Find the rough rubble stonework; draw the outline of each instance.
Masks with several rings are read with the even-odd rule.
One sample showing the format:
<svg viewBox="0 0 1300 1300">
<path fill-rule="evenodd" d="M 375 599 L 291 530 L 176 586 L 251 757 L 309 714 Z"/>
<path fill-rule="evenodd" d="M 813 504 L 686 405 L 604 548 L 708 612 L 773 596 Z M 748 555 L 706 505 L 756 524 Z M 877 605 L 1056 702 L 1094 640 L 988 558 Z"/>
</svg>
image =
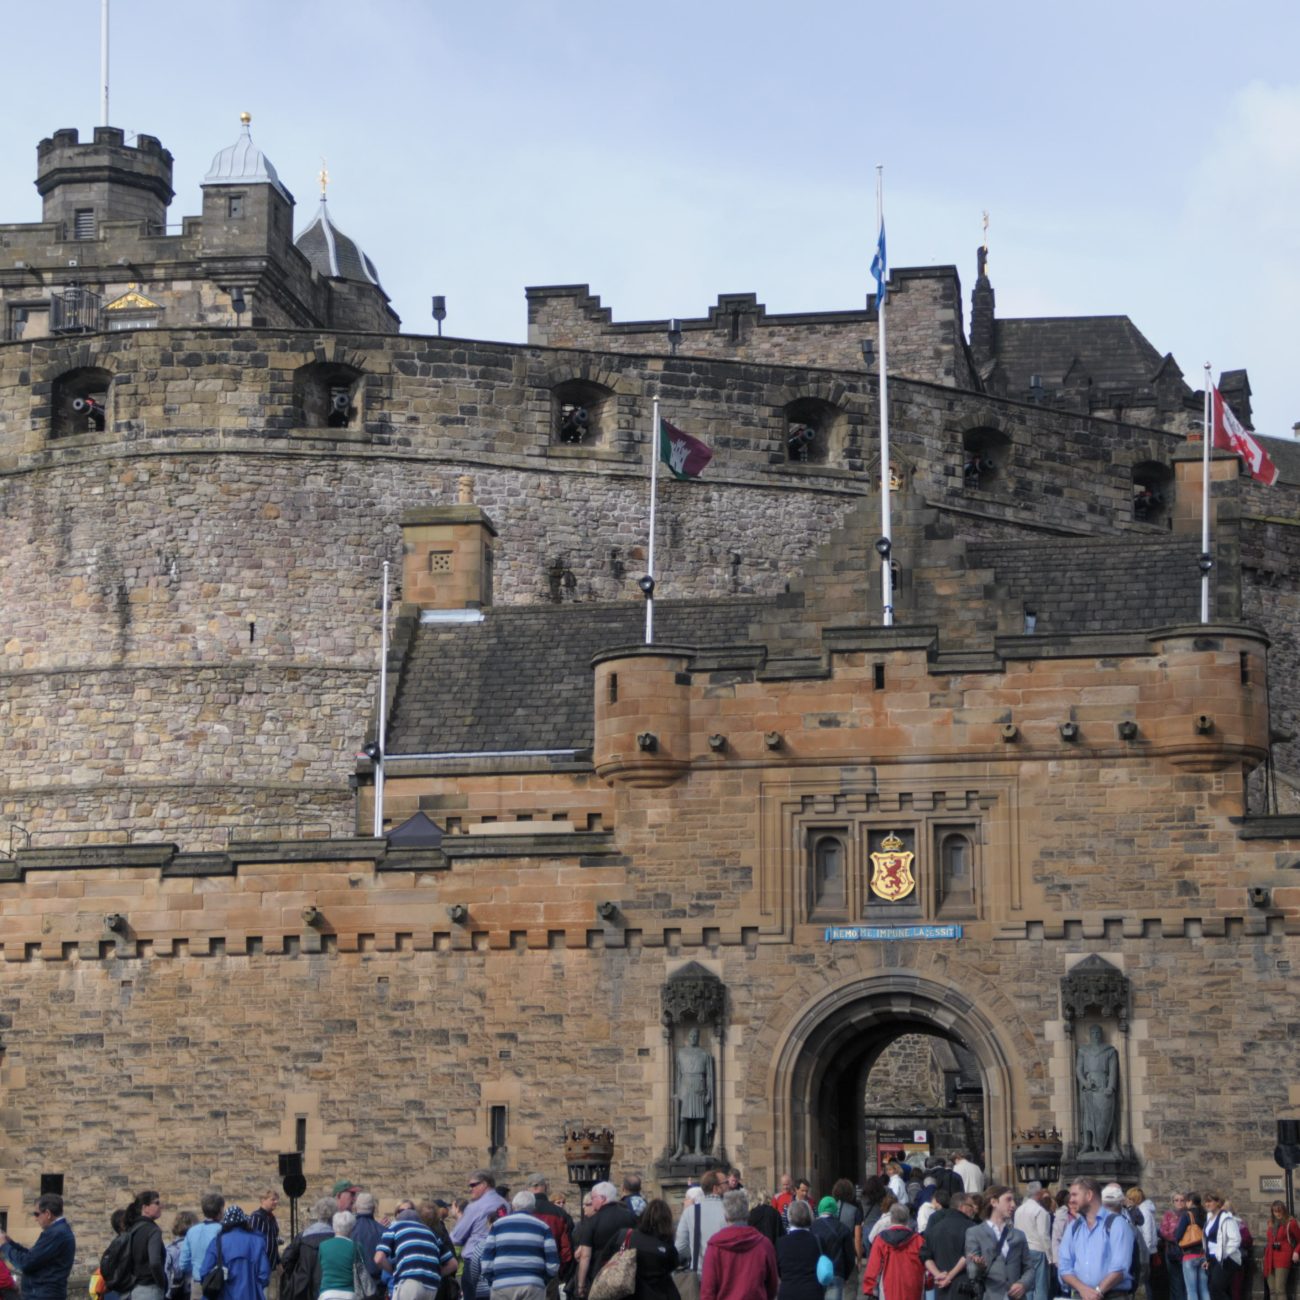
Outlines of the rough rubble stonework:
<svg viewBox="0 0 1300 1300">
<path fill-rule="evenodd" d="M 27 267 L 0 266 L 0 720 L 0 1208 L 19 1224 L 45 1170 L 66 1173 L 70 1215 L 97 1252 L 109 1211 L 142 1184 L 185 1206 L 210 1184 L 248 1205 L 301 1135 L 310 1196 L 351 1175 L 384 1197 L 460 1190 L 466 1169 L 489 1163 L 507 1183 L 538 1167 L 562 1182 L 564 1124 L 615 1130 L 615 1165 L 675 1193 L 691 1168 L 673 1160 L 672 1063 L 684 1026 L 661 1021 L 663 983 L 693 962 L 725 984 L 725 1017 L 702 1028 L 718 1077 L 716 1150 L 759 1188 L 786 1172 L 862 1178 L 876 1148 L 862 1121 L 871 1063 L 902 1039 L 899 1091 L 933 1035 L 960 1045 L 980 1077 L 986 1169 L 1012 1181 L 1018 1131 L 1059 1126 L 1074 1159 L 1073 1061 L 1060 980 L 1091 956 L 1129 981 L 1126 1017 L 1084 1009 L 1121 1054 L 1120 1175 L 1154 1193 L 1213 1183 L 1259 1227 L 1278 1116 L 1300 1115 L 1290 1014 L 1300 919 L 1296 649 L 1300 456 L 1272 442 L 1282 481 L 1265 490 L 1217 456 L 1211 623 L 1199 625 L 1199 396 L 1125 317 L 1001 322 L 980 276 L 967 339 L 954 267 L 897 270 L 889 324 L 896 622 L 880 618 L 879 388 L 861 353 L 878 326 L 877 307 L 784 317 L 739 294 L 684 322 L 676 354 L 661 322 L 617 322 L 584 285 L 529 289 L 526 344 L 402 336 L 378 286 L 326 274 L 291 243 L 292 201 L 255 175 L 211 186 L 181 236 L 160 235 L 162 146 L 97 136 L 43 145 L 45 221 L 0 228 Z M 657 395 L 667 416 L 715 449 L 702 481 L 660 485 L 655 648 L 642 644 L 650 413 Z M 374 769 L 357 751 L 376 731 L 380 571 L 393 571 L 384 832 L 373 838 Z M 70 288 L 121 300 L 121 256 L 147 300 L 51 333 Z M 891 834 L 905 842 L 916 886 L 895 904 L 872 892 L 873 857 Z M 241 256 L 247 311 L 235 321 L 223 257 Z M 808 462 L 788 453 L 790 426 L 812 420 L 818 433 Z M 410 845 L 386 837 L 420 812 L 441 831 Z M 591 414 L 583 441 L 563 440 L 563 412 L 578 403 Z M 74 239 L 78 207 L 104 200 L 92 238 Z M 1134 517 L 1139 483 L 1160 487 L 1156 517 Z M 1222 387 L 1248 419 L 1249 383 L 1239 370 Z M 85 393 L 104 403 L 102 430 L 71 407 Z M 494 1108 L 504 1108 L 506 1143 L 490 1148 Z M 872 939 L 828 938 L 857 925 L 882 928 Z"/>
</svg>

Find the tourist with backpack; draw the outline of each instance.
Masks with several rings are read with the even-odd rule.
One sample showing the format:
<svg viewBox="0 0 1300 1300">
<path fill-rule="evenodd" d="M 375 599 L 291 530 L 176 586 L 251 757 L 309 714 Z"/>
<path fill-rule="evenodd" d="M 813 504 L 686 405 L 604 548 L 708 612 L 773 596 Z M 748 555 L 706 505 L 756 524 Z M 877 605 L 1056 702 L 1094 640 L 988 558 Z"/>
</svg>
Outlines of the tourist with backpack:
<svg viewBox="0 0 1300 1300">
<path fill-rule="evenodd" d="M 1102 1204 L 1100 1185 L 1092 1178 L 1078 1177 L 1069 1186 L 1069 1205 L 1075 1216 L 1063 1234 L 1059 1250 L 1059 1271 L 1062 1283 L 1080 1300 L 1100 1300 L 1109 1295 L 1130 1295 L 1134 1288 L 1132 1266 L 1134 1231 L 1126 1215 L 1117 1215 Z"/>
<path fill-rule="evenodd" d="M 263 1237 L 251 1228 L 246 1212 L 239 1205 L 230 1205 L 225 1209 L 220 1232 L 208 1247 L 201 1266 L 202 1293 L 210 1300 L 264 1300 L 265 1290 L 270 1274 L 270 1267 Z M 349 1271 L 349 1296 L 352 1275 Z"/>
</svg>

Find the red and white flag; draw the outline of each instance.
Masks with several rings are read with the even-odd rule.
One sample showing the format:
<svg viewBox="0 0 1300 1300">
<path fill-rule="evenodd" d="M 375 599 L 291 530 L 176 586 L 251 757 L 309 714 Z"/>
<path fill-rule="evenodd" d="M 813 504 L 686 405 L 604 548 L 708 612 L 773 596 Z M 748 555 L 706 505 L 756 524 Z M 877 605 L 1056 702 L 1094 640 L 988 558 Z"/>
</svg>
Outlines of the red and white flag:
<svg viewBox="0 0 1300 1300">
<path fill-rule="evenodd" d="M 1242 457 L 1251 476 L 1266 485 L 1271 485 L 1276 481 L 1278 473 L 1276 466 L 1252 432 L 1243 427 L 1223 398 L 1216 386 L 1212 391 L 1212 419 L 1213 431 L 1212 444 L 1215 449 L 1232 451 Z"/>
</svg>

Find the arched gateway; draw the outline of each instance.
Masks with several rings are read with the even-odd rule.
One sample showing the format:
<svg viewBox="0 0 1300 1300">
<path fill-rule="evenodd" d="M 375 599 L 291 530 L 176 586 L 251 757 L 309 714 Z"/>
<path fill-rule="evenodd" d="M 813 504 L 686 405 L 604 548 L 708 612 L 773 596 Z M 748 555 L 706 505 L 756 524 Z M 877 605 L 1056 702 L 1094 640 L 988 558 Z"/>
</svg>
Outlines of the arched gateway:
<svg viewBox="0 0 1300 1300">
<path fill-rule="evenodd" d="M 1017 1082 L 1006 1043 L 1006 1035 L 972 999 L 956 987 L 900 971 L 865 977 L 855 976 L 811 1002 L 786 1028 L 775 1056 L 770 1085 L 773 1102 L 773 1152 L 777 1170 L 807 1171 L 814 1180 L 849 1174 L 861 1179 L 866 1163 L 862 1102 L 867 1075 L 885 1048 L 903 1034 L 924 1033 L 949 1039 L 967 1048 L 978 1061 L 982 1084 L 988 1173 L 997 1178 L 1010 1175 L 1013 1102 Z"/>
</svg>

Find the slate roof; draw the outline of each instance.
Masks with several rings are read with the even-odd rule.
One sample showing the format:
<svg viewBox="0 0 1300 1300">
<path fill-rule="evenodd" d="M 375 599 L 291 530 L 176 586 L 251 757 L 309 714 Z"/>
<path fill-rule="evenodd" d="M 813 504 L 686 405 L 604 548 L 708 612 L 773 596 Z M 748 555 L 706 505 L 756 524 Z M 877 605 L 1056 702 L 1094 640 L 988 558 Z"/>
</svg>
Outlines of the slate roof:
<svg viewBox="0 0 1300 1300">
<path fill-rule="evenodd" d="M 1007 380 L 1010 395 L 1028 393 L 1031 375 L 1040 374 L 1045 389 L 1059 389 L 1072 363 L 1077 357 L 1094 388 L 1135 389 L 1148 386 L 1163 362 L 1163 357 L 1127 316 L 1100 316 L 1092 317 L 996 319 L 994 323 L 994 352 Z"/>
<path fill-rule="evenodd" d="M 593 743 L 593 655 L 606 648 L 643 642 L 645 609 L 643 603 L 491 607 L 480 623 L 419 625 L 405 664 L 391 716 L 387 750 L 389 755 L 587 748 Z M 770 602 L 752 597 L 721 601 L 656 602 L 655 642 L 703 647 L 746 643 L 749 624 Z"/>
<path fill-rule="evenodd" d="M 353 239 L 332 223 L 326 201 L 323 197 L 314 220 L 295 238 L 295 245 L 321 274 L 331 278 L 367 282 L 381 288 L 376 268 L 371 260 Z"/>
<path fill-rule="evenodd" d="M 1199 538 L 1135 540 L 1119 538 L 1100 540 L 1046 540 L 970 543 L 966 554 L 970 568 L 993 568 L 998 586 L 1012 599 L 1023 602 L 1038 615 L 1036 632 L 1042 635 L 1145 630 L 1200 620 Z"/>
</svg>

